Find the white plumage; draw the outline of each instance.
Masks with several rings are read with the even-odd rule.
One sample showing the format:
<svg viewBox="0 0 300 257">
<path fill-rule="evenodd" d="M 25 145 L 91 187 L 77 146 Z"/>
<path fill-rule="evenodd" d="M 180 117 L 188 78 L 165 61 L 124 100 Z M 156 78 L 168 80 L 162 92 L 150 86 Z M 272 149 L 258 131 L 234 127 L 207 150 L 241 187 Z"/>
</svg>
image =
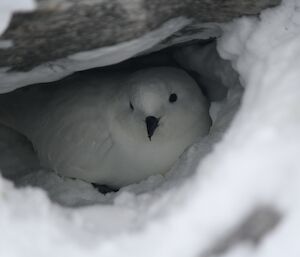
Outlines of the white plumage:
<svg viewBox="0 0 300 257">
<path fill-rule="evenodd" d="M 195 81 L 185 72 L 179 69 L 166 67 L 158 67 L 138 71 L 131 74 L 111 73 L 104 76 L 95 73 L 91 74 L 74 76 L 59 82 L 55 85 L 20 89 L 0 97 L 0 103 L 1 109 L 0 120 L 7 125 L 25 135 L 32 143 L 37 152 L 42 165 L 64 176 L 78 178 L 91 182 L 119 187 L 139 181 L 151 175 L 167 172 L 183 151 L 200 137 L 208 133 L 210 122 L 207 103 Z"/>
</svg>

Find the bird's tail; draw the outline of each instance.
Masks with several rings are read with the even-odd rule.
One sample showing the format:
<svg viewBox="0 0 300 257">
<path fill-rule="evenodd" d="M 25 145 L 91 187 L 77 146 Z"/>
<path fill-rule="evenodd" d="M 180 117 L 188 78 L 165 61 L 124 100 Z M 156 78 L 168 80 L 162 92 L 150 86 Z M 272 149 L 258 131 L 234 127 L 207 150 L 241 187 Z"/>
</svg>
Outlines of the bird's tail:
<svg viewBox="0 0 300 257">
<path fill-rule="evenodd" d="M 13 116 L 11 112 L 11 107 L 6 100 L 5 102 L 2 95 L 0 95 L 0 124 L 8 127 L 13 128 Z"/>
<path fill-rule="evenodd" d="M 50 88 L 45 90 L 39 85 L 28 86 L 29 87 L 20 88 L 14 91 L 4 94 L 0 94 L 0 123 L 8 127 L 13 129 L 18 132 L 23 133 L 25 128 L 31 121 L 33 116 L 37 113 L 39 113 L 40 109 L 44 106 L 47 101 L 53 90 L 51 86 Z"/>
<path fill-rule="evenodd" d="M 8 127 L 14 129 L 16 129 L 16 119 L 19 114 L 20 110 L 22 107 L 21 100 L 18 93 L 12 92 L 13 93 L 0 94 L 0 124 Z"/>
</svg>

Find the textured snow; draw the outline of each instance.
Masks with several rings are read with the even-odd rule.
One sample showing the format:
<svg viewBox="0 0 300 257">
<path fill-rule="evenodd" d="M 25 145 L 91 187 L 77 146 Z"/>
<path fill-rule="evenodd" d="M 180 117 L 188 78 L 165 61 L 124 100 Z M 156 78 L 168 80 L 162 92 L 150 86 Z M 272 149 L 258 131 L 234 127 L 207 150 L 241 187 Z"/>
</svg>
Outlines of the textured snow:
<svg viewBox="0 0 300 257">
<path fill-rule="evenodd" d="M 32 188 L 15 189 L 8 180 L 0 179 L 0 228 L 0 256 L 51 256 L 55 255 L 94 256 L 200 256 L 229 234 L 258 206 L 270 206 L 282 215 L 280 223 L 258 243 L 239 242 L 228 247 L 228 251 L 220 255 L 225 257 L 265 257 L 300 256 L 300 247 L 299 243 L 300 209 L 299 195 L 300 187 L 299 157 L 300 137 L 300 100 L 300 1 L 285 0 L 279 7 L 264 11 L 259 17 L 238 19 L 225 26 L 223 36 L 218 40 L 217 47 L 221 55 L 232 62 L 234 67 L 240 75 L 240 81 L 245 90 L 240 108 L 239 101 L 242 91 L 234 80 L 235 85 L 230 87 L 226 100 L 214 106 L 215 123 L 211 133 L 206 139 L 192 147 L 181 159 L 165 179 L 161 177 L 152 177 L 138 185 L 132 185 L 115 194 L 99 197 L 106 203 L 73 209 L 62 207 L 50 202 L 43 190 Z M 82 191 L 93 198 L 94 191 L 87 186 Z M 239 110 L 223 137 L 223 134 L 237 109 Z M 196 174 L 191 176 L 193 167 L 197 168 Z M 212 147 L 213 141 L 218 143 Z M 71 187 L 66 185 L 65 190 Z"/>
</svg>

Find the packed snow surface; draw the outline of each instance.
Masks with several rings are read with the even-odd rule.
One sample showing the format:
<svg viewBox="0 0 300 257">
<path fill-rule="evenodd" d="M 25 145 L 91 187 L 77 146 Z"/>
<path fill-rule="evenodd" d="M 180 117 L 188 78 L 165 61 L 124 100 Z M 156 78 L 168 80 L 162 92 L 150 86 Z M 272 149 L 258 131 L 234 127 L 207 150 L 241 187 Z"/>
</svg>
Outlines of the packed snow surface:
<svg viewBox="0 0 300 257">
<path fill-rule="evenodd" d="M 264 11 L 259 17 L 240 18 L 224 26 L 224 35 L 218 40 L 217 47 L 222 57 L 231 61 L 240 76 L 240 81 L 245 90 L 240 108 L 239 101 L 242 91 L 237 81 L 233 80 L 229 88 L 226 100 L 212 105 L 211 111 L 214 115 L 214 123 L 209 136 L 189 149 L 166 177 L 157 176 L 123 189 L 119 193 L 98 196 L 89 186 L 77 181 L 64 181 L 53 174 L 48 176 L 48 183 L 41 183 L 54 199 L 55 191 L 50 182 L 60 185 L 59 189 L 68 200 L 59 198 L 58 201 L 71 206 L 83 205 L 85 201 L 103 203 L 73 209 L 60 206 L 51 202 L 42 189 L 30 188 L 17 189 L 5 179 L 0 179 L 0 225 L 1 229 L 0 242 L 0 256 L 51 256 L 55 255 L 94 256 L 203 256 L 234 231 L 254 210 L 263 206 L 269 207 L 279 213 L 281 218 L 278 224 L 258 242 L 229 240 L 226 251 L 217 255 L 226 257 L 265 257 L 300 256 L 300 247 L 299 243 L 300 209 L 299 195 L 300 187 L 299 153 L 300 141 L 300 100 L 300 1 L 285 0 L 279 7 Z M 40 171 L 40 176 L 35 176 L 35 183 L 46 178 L 45 171 Z M 230 124 L 234 113 L 238 108 L 238 112 Z M 191 171 L 195 166 L 197 172 L 193 175 Z M 31 172 L 25 176 L 30 181 Z M 194 56 L 188 64 L 194 63 Z M 74 192 L 67 196 L 71 188 Z M 199 49 L 199 62 L 202 55 Z M 69 201 L 73 197 L 73 202 Z"/>
</svg>

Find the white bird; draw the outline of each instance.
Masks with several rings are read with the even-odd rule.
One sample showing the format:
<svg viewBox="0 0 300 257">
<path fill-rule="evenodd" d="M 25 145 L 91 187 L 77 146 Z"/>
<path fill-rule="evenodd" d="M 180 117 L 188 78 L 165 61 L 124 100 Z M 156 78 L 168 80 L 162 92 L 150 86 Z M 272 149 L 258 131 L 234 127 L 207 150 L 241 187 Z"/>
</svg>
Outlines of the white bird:
<svg viewBox="0 0 300 257">
<path fill-rule="evenodd" d="M 0 121 L 23 134 L 31 141 L 38 155 L 42 166 L 52 170 L 63 176 L 82 179 L 89 182 L 116 187 L 122 186 L 137 182 L 155 174 L 165 174 L 187 147 L 209 132 L 210 118 L 208 112 L 208 104 L 196 82 L 184 71 L 176 68 L 164 67 L 157 67 L 142 70 L 129 74 L 92 74 L 72 76 L 50 86 L 36 86 L 25 88 L 0 96 Z"/>
</svg>

